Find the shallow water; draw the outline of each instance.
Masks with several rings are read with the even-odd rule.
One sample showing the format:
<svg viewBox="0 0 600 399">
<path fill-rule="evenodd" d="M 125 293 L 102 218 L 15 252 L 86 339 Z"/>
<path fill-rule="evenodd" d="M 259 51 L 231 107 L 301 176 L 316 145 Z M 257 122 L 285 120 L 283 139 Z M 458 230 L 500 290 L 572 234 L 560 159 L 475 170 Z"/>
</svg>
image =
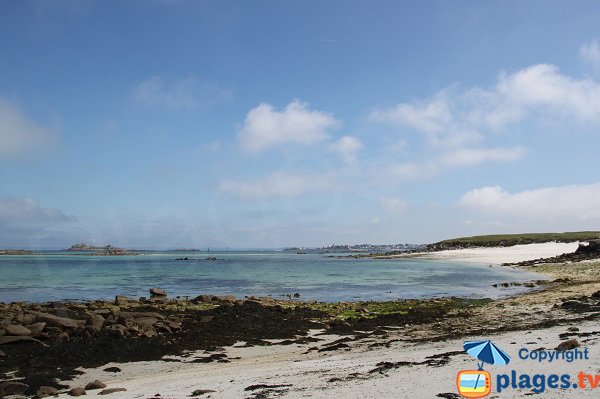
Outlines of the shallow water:
<svg viewBox="0 0 600 399">
<path fill-rule="evenodd" d="M 118 294 L 135 297 L 147 296 L 150 286 L 166 289 L 170 296 L 195 296 L 206 293 L 220 295 L 231 294 L 241 297 L 253 295 L 262 296 L 271 295 L 276 298 L 286 294 L 300 293 L 301 299 L 327 301 L 388 300 L 399 298 L 421 298 L 441 296 L 480 297 L 497 297 L 524 291 L 522 287 L 498 289 L 491 286 L 495 283 L 541 279 L 540 275 L 515 270 L 506 267 L 470 264 L 437 260 L 407 259 L 382 260 L 360 259 L 343 259 L 315 254 L 302 255 L 278 252 L 211 252 L 207 253 L 157 253 L 135 256 L 101 256 L 54 254 L 26 256 L 0 256 L 0 302 L 23 301 L 35 302 L 70 299 L 75 300 L 109 299 Z M 191 261 L 176 261 L 181 257 L 189 257 Z M 207 256 L 216 257 L 216 261 L 207 260 Z"/>
</svg>

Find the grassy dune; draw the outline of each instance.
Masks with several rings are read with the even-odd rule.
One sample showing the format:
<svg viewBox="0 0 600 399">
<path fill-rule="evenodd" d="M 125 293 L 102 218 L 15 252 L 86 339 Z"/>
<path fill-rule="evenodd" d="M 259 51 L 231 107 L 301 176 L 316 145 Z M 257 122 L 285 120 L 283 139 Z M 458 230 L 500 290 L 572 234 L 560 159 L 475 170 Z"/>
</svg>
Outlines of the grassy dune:
<svg viewBox="0 0 600 399">
<path fill-rule="evenodd" d="M 552 242 L 565 242 L 586 241 L 596 239 L 600 239 L 600 231 L 583 231 L 581 232 L 546 233 L 509 234 L 495 235 L 485 235 L 450 239 L 431 244 L 427 247 L 434 249 L 437 248 L 441 249 L 446 248 L 485 247 L 510 246 L 525 244 Z"/>
</svg>

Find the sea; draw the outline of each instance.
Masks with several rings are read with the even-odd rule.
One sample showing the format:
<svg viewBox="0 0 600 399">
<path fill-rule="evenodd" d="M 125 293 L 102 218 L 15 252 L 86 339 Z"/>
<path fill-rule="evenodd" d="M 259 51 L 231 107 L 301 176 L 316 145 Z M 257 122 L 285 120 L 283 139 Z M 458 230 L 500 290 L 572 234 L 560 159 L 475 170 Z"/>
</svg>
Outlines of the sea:
<svg viewBox="0 0 600 399">
<path fill-rule="evenodd" d="M 270 296 L 281 300 L 297 294 L 298 300 L 314 300 L 328 302 L 349 301 L 387 300 L 452 296 L 475 298 L 496 298 L 516 294 L 527 289 L 521 286 L 498 288 L 492 284 L 543 279 L 540 275 L 507 267 L 442 260 L 431 260 L 410 258 L 392 259 L 357 259 L 328 254 L 300 254 L 277 251 L 212 251 L 208 252 L 157 252 L 133 256 L 97 256 L 59 252 L 50 252 L 34 255 L 0 256 L 0 302 L 39 302 L 69 300 L 81 301 L 101 299 L 108 300 L 119 294 L 138 298 L 149 296 L 149 288 L 158 287 L 167 291 L 170 297 L 195 297 L 200 294 L 235 295 L 239 298 L 251 296 Z"/>
</svg>

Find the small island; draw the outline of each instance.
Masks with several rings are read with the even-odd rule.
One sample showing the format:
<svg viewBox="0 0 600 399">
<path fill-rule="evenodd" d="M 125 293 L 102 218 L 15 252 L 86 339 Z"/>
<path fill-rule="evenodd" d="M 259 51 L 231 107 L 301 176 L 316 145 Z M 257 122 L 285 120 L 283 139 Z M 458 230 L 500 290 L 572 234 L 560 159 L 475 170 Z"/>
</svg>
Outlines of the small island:
<svg viewBox="0 0 600 399">
<path fill-rule="evenodd" d="M 33 253 L 32 251 L 26 250 L 3 249 L 2 249 L 0 249 L 0 255 L 32 255 Z"/>
<path fill-rule="evenodd" d="M 110 244 L 103 246 L 94 246 L 87 243 L 79 243 L 73 245 L 65 251 L 74 252 L 86 252 L 86 255 L 99 256 L 121 256 L 138 255 L 138 253 L 123 248 L 115 247 Z"/>
</svg>

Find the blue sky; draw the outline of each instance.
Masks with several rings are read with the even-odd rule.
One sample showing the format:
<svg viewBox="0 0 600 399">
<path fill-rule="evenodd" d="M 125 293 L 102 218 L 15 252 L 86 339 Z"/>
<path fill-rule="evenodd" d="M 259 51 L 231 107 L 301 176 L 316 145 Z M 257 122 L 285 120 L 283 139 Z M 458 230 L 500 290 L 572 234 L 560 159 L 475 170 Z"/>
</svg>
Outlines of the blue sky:
<svg viewBox="0 0 600 399">
<path fill-rule="evenodd" d="M 599 2 L 413 1 L 204 1 L 162 0 L 134 1 L 41 0 L 0 3 L 0 247 L 63 247 L 79 241 L 135 247 L 272 247 L 342 243 L 429 242 L 454 236 L 488 233 L 600 229 L 600 182 L 597 161 L 600 150 L 600 53 Z"/>
</svg>

